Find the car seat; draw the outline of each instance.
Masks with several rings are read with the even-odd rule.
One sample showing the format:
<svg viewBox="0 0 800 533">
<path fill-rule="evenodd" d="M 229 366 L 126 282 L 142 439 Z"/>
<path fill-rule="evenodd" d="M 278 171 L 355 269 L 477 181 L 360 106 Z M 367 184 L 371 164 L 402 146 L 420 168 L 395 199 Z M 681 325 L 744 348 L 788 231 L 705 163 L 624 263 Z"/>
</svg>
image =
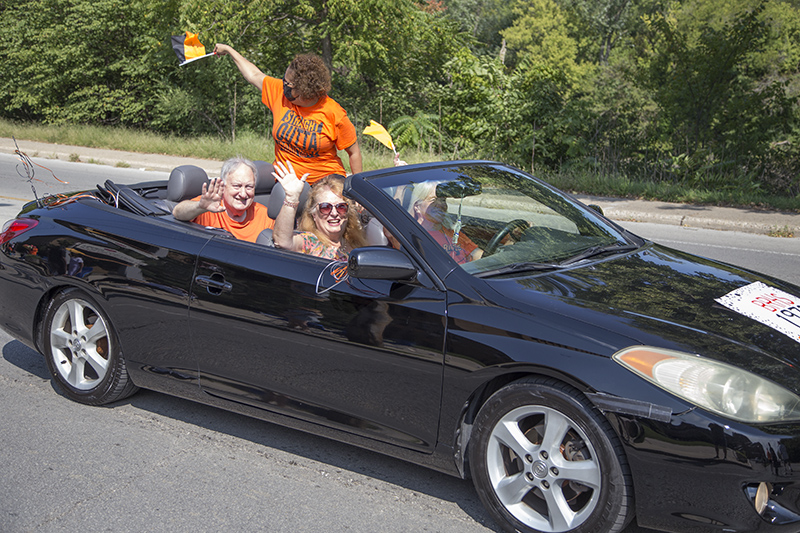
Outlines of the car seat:
<svg viewBox="0 0 800 533">
<path fill-rule="evenodd" d="M 254 200 L 267 207 L 272 190 L 276 182 L 275 178 L 273 175 L 274 167 L 272 164 L 262 160 L 253 161 L 257 169 L 255 193 Z"/>
<path fill-rule="evenodd" d="M 195 165 L 182 165 L 173 169 L 170 174 L 168 182 L 166 200 L 174 205 L 184 200 L 194 198 L 200 195 L 202 191 L 202 185 L 208 181 L 208 176 L 205 170 Z"/>
<path fill-rule="evenodd" d="M 268 215 L 271 219 L 276 219 L 283 205 L 285 197 L 285 192 L 283 187 L 279 182 L 275 182 L 272 188 L 267 205 Z M 299 201 L 295 216 L 295 223 L 303 213 L 311 188 L 309 184 L 305 182 Z M 266 229 L 261 232 L 257 238 L 256 243 L 269 246 L 273 246 L 272 233 L 272 229 Z"/>
</svg>

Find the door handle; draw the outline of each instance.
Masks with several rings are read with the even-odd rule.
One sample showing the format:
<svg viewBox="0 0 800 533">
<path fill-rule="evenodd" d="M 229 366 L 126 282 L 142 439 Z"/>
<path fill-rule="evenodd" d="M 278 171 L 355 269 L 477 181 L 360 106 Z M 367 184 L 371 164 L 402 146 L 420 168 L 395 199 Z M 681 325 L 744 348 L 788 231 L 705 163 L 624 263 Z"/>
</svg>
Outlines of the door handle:
<svg viewBox="0 0 800 533">
<path fill-rule="evenodd" d="M 223 292 L 230 292 L 232 289 L 232 284 L 225 281 L 223 275 L 216 273 L 211 276 L 198 276 L 194 279 L 198 285 L 205 287 L 210 294 L 217 295 L 221 294 Z"/>
</svg>

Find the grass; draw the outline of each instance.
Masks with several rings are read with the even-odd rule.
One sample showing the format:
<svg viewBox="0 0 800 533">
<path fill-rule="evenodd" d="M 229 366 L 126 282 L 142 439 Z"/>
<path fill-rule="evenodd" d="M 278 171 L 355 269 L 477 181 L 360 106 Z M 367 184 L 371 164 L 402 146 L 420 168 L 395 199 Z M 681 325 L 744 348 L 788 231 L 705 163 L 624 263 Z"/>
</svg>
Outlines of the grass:
<svg viewBox="0 0 800 533">
<path fill-rule="evenodd" d="M 739 186 L 732 184 L 726 187 L 709 188 L 665 182 L 639 181 L 630 179 L 624 176 L 599 175 L 594 173 L 575 171 L 543 173 L 538 175 L 555 186 L 564 190 L 591 195 L 641 199 L 690 204 L 756 208 L 793 212 L 800 212 L 800 197 L 772 195 L 764 193 L 744 185 Z"/>
<path fill-rule="evenodd" d="M 179 137 L 123 128 L 79 125 L 47 125 L 20 123 L 0 120 L 0 137 L 13 137 L 17 139 L 70 145 L 221 160 L 237 155 L 249 158 L 271 161 L 274 156 L 271 140 L 249 131 L 237 135 L 235 143 L 212 136 Z M 559 172 L 537 172 L 538 176 L 564 190 L 593 195 L 644 199 L 695 204 L 755 207 L 800 213 L 800 197 L 763 194 L 752 186 L 707 187 L 661 182 L 639 181 L 623 176 L 614 176 L 581 171 L 566 170 Z M 393 153 L 370 137 L 364 137 L 361 142 L 364 171 L 393 166 Z M 430 152 L 404 149 L 399 156 L 409 164 L 448 159 L 450 154 L 441 155 Z M 339 152 L 348 168 L 347 153 Z"/>
<path fill-rule="evenodd" d="M 150 153 L 223 160 L 236 155 L 241 155 L 253 159 L 269 159 L 273 157 L 272 145 L 262 137 L 249 133 L 240 134 L 234 143 L 210 136 L 202 136 L 187 138 L 122 128 L 79 125 L 36 125 L 0 120 L 0 137 L 14 137 L 19 140 L 26 140 L 60 144 L 120 150 L 143 153 Z"/>
<path fill-rule="evenodd" d="M 163 154 L 217 160 L 224 160 L 232 156 L 241 155 L 250 159 L 271 161 L 274 157 L 272 141 L 251 132 L 245 132 L 238 135 L 235 142 L 224 141 L 212 136 L 200 136 L 188 138 L 120 128 L 79 125 L 60 126 L 52 125 L 34 125 L 0 120 L 0 137 L 14 137 L 18 140 L 23 140 L 145 153 Z M 362 155 L 364 171 L 393 166 L 393 153 L 372 139 L 363 139 L 362 144 Z M 411 150 L 402 152 L 402 159 L 411 164 L 442 159 L 430 153 Z M 340 152 L 343 161 L 348 166 L 346 153 Z M 78 161 L 78 154 L 71 154 L 70 161 Z"/>
<path fill-rule="evenodd" d="M 781 227 L 774 227 L 766 234 L 772 237 L 790 238 L 794 238 L 794 233 L 792 229 L 788 226 Z"/>
</svg>

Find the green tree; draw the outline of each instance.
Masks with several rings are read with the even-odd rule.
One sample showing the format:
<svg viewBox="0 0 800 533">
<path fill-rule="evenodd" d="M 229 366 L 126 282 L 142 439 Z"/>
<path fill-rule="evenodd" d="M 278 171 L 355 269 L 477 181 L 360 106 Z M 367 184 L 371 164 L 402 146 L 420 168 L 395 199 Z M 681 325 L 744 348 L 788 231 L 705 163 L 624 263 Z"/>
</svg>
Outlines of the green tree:
<svg viewBox="0 0 800 533">
<path fill-rule="evenodd" d="M 474 55 L 465 47 L 446 67 L 451 83 L 441 91 L 442 123 L 455 154 L 461 153 L 483 157 L 504 159 L 525 167 L 530 166 L 537 145 L 540 159 L 551 163 L 563 149 L 558 138 L 551 137 L 551 127 L 563 104 L 563 87 L 567 84 L 562 72 L 531 61 L 524 61 L 516 68 L 507 72 L 498 58 Z"/>
<path fill-rule="evenodd" d="M 770 143 L 776 138 L 789 133 L 793 119 L 784 81 L 769 76 L 768 70 L 759 67 L 753 52 L 765 49 L 773 37 L 770 26 L 763 16 L 766 4 L 764 0 L 733 15 L 727 23 L 705 22 L 697 26 L 687 25 L 679 18 L 680 12 L 654 18 L 650 23 L 659 44 L 650 65 L 650 87 L 663 112 L 666 127 L 664 133 L 669 135 L 674 154 L 685 154 L 686 164 L 676 168 L 683 169 L 683 178 L 696 178 L 711 171 L 721 171 L 732 164 L 751 167 L 768 156 Z"/>
<path fill-rule="evenodd" d="M 512 10 L 513 3 L 506 0 L 445 0 L 443 2 L 445 16 L 457 23 L 462 31 L 471 36 L 473 52 L 480 54 L 487 53 L 496 56 L 503 44 L 503 38 L 500 32 L 512 24 L 514 16 Z"/>
<path fill-rule="evenodd" d="M 593 68 L 591 64 L 581 60 L 580 54 L 582 30 L 576 24 L 577 19 L 568 9 L 561 6 L 557 0 L 517 0 L 514 5 L 515 20 L 511 26 L 501 32 L 507 41 L 509 48 L 515 51 L 520 60 L 527 59 L 533 63 L 560 70 L 570 85 L 564 89 L 572 90 L 581 84 Z"/>
<path fill-rule="evenodd" d="M 163 46 L 166 23 L 177 2 L 102 0 L 91 1 L 73 0 L 23 0 L 5 7 L 0 25 L 0 54 L 3 59 L 3 78 L 0 82 L 4 112 L 7 116 L 57 122 L 116 124 L 146 126 L 152 118 L 151 112 L 156 98 L 154 89 L 165 68 Z"/>
<path fill-rule="evenodd" d="M 389 130 L 392 134 L 395 144 L 398 149 L 406 146 L 413 146 L 420 150 L 425 146 L 431 147 L 436 144 L 436 136 L 438 129 L 436 123 L 438 117 L 434 114 L 418 111 L 412 116 L 405 115 L 397 118 L 389 124 Z"/>
</svg>

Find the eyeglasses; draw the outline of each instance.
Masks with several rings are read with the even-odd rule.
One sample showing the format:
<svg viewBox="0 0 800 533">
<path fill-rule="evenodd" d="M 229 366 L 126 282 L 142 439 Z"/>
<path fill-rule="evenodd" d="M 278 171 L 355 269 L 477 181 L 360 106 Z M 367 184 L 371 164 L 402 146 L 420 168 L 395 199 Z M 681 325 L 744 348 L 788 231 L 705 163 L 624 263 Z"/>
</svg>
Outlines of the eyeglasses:
<svg viewBox="0 0 800 533">
<path fill-rule="evenodd" d="M 340 216 L 343 216 L 347 214 L 349 205 L 345 202 L 340 203 L 336 204 L 332 204 L 327 202 L 321 202 L 317 204 L 317 208 L 319 213 L 326 216 L 330 214 L 334 207 Z"/>
<path fill-rule="evenodd" d="M 287 81 L 284 76 L 284 79 L 283 77 L 282 80 L 284 86 L 290 88 L 294 88 L 294 84 Z"/>
<path fill-rule="evenodd" d="M 435 196 L 431 196 L 418 200 L 414 205 L 423 204 L 431 204 L 438 203 L 443 205 L 447 205 L 445 199 Z"/>
</svg>

